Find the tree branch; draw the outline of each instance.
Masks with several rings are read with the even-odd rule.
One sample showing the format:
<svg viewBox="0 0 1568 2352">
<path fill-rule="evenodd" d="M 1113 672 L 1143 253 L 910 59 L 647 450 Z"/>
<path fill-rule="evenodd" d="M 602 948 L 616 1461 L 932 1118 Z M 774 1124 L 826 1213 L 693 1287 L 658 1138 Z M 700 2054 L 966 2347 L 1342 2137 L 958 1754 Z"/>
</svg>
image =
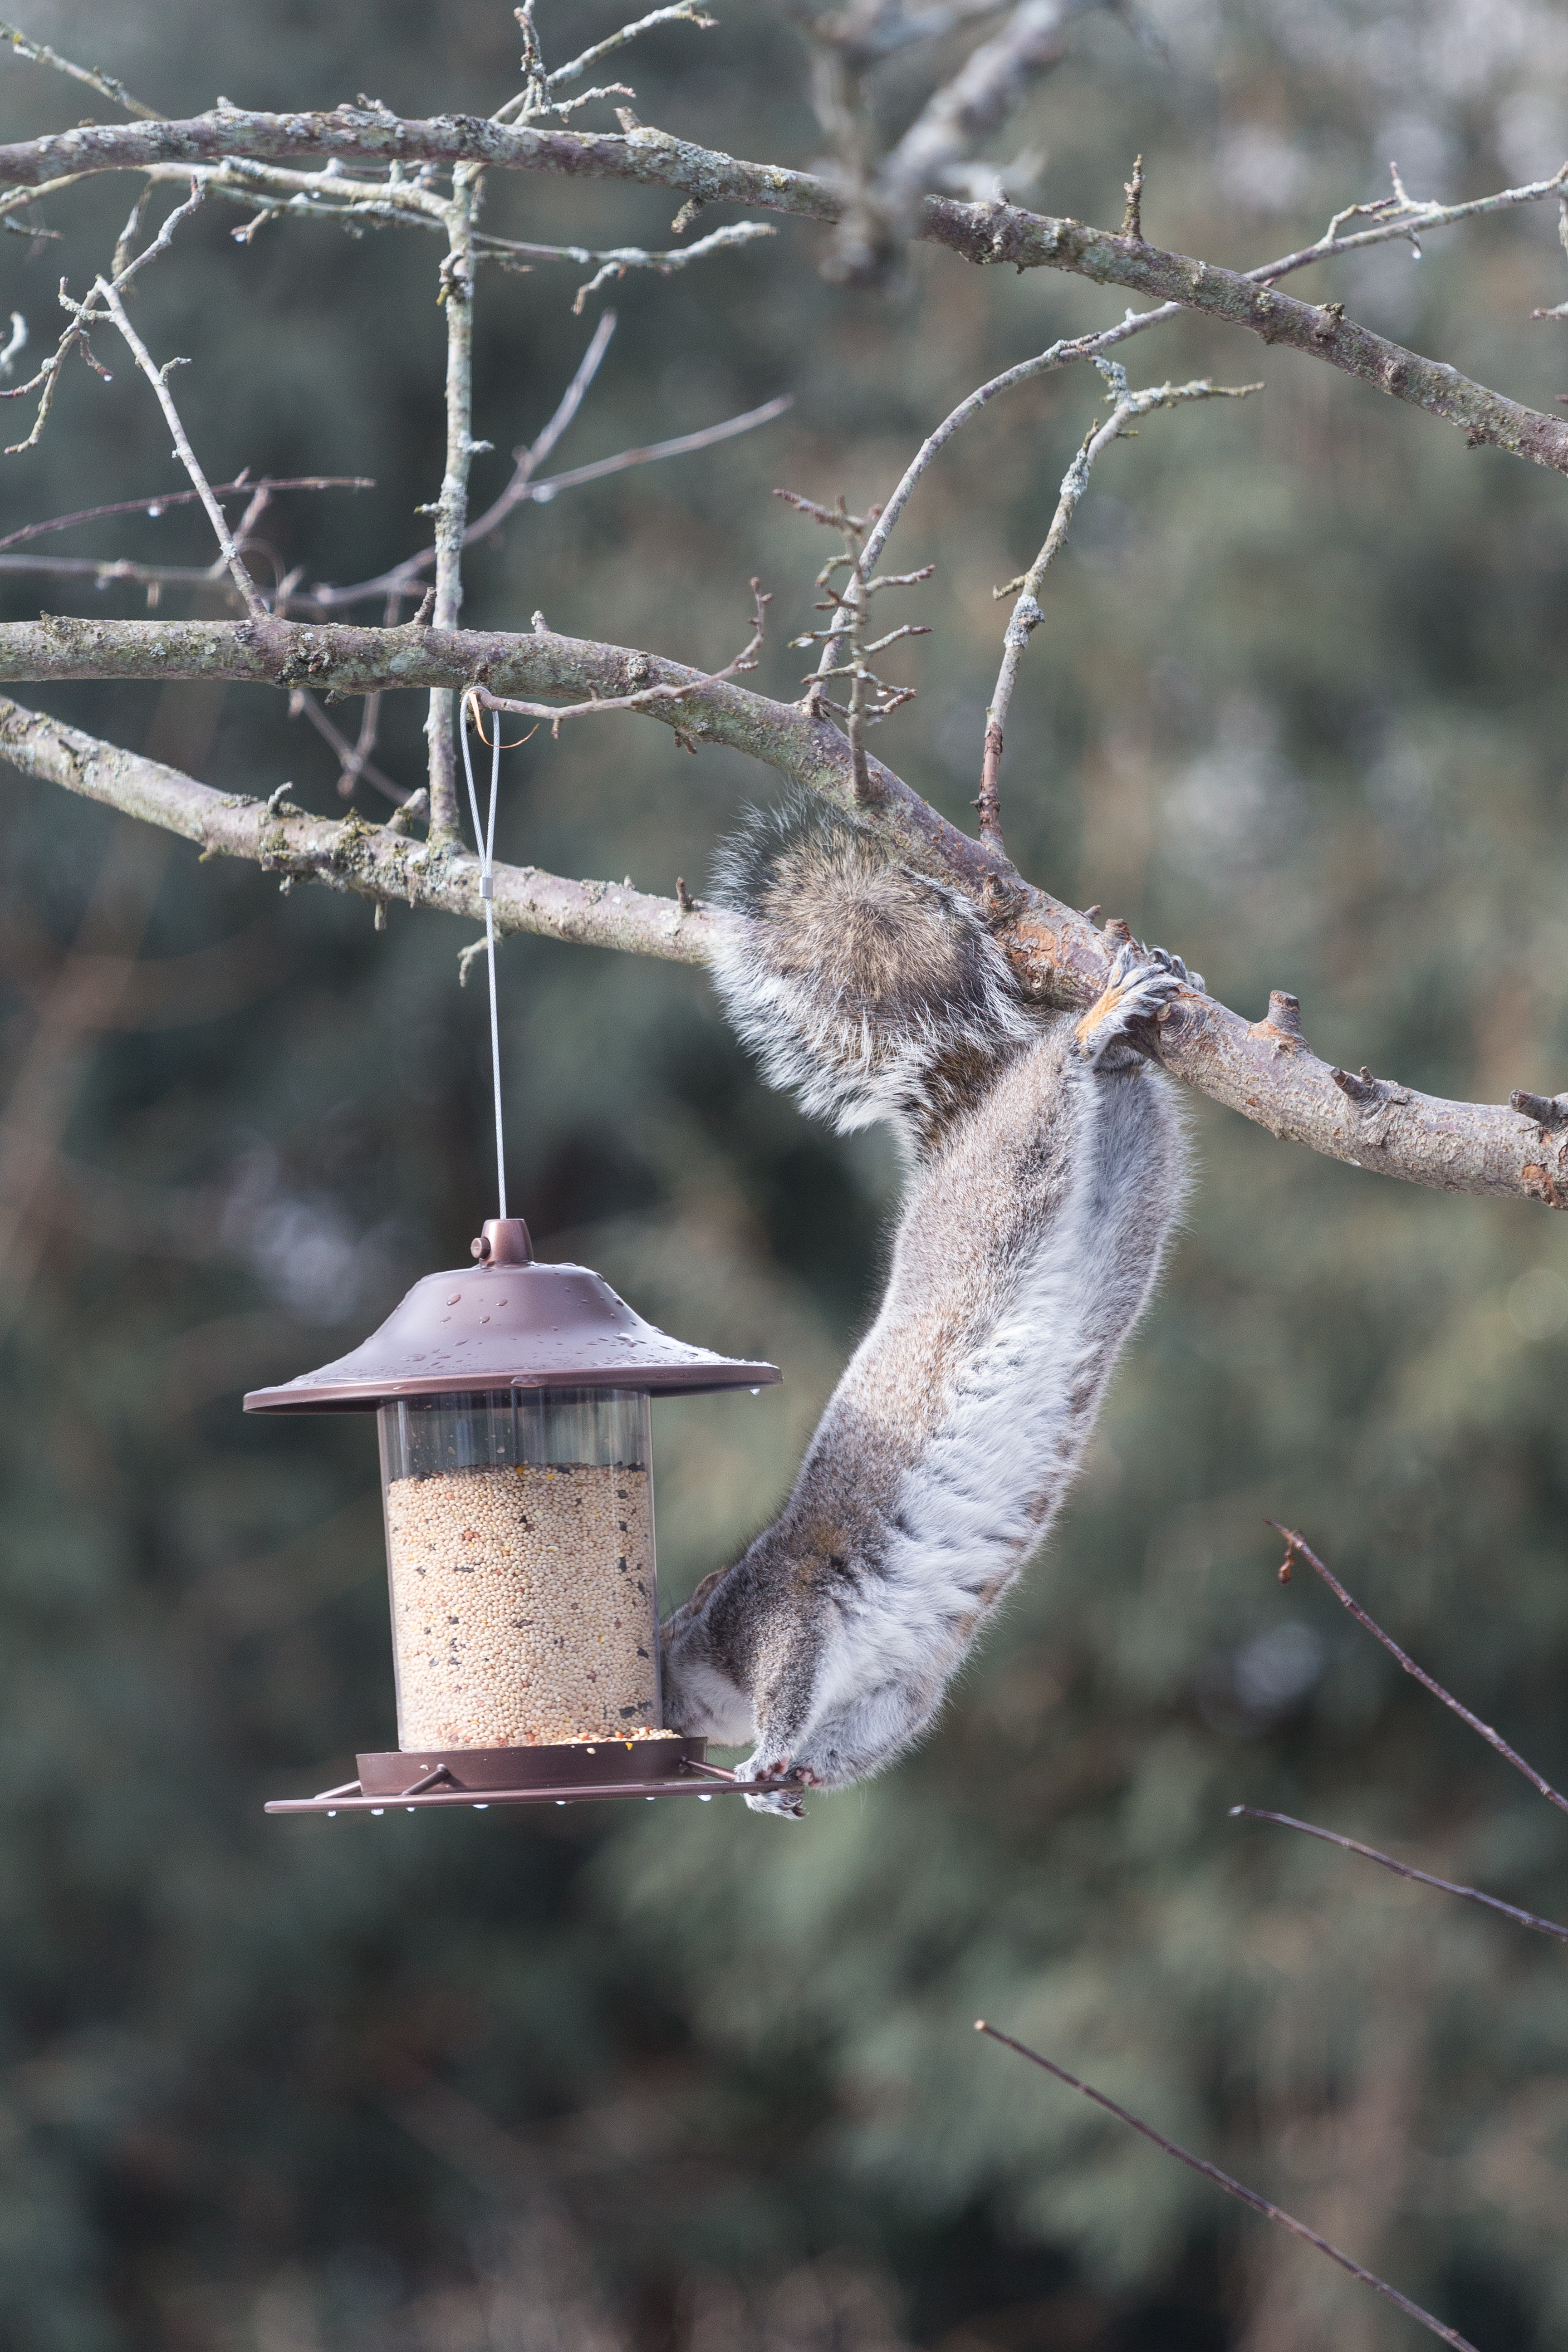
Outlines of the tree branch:
<svg viewBox="0 0 1568 2352">
<path fill-rule="evenodd" d="M 443 841 L 417 843 L 388 825 L 369 825 L 355 813 L 342 822 L 312 817 L 276 796 L 267 803 L 215 790 L 151 759 L 118 749 L 0 697 L 0 756 L 24 773 L 52 782 L 200 845 L 205 857 L 231 856 L 256 863 L 290 889 L 296 881 L 318 882 L 381 905 L 395 899 L 483 921 L 479 859 L 460 845 Z M 564 879 L 532 867 L 494 866 L 495 923 L 500 932 L 527 932 L 697 964 L 708 961 L 710 940 L 731 919 L 717 911 L 648 896 L 605 881 Z"/>
<path fill-rule="evenodd" d="M 1247 1818 L 1290 1828 L 1320 1841 L 1373 1861 L 1394 1874 L 1483 1906 L 1531 1929 L 1568 1943 L 1568 1927 L 1463 1884 L 1448 1881 L 1403 1862 L 1347 1835 L 1278 1812 L 1238 1803 L 1228 1808 L 1230 1818 Z"/>
<path fill-rule="evenodd" d="M 1458 427 L 1470 446 L 1489 445 L 1555 470 L 1568 472 L 1568 423 L 1516 403 L 1469 380 L 1447 363 L 1427 359 L 1344 318 L 1340 305 L 1305 303 L 1248 276 L 1068 220 L 1053 220 L 1013 206 L 976 207 L 931 196 L 923 207 L 921 235 L 976 262 L 1050 267 L 1168 301 L 1254 332 L 1268 343 L 1284 343 Z M 1305 258 L 1323 257 L 1315 248 Z"/>
<path fill-rule="evenodd" d="M 209 163 L 234 157 L 337 156 L 384 168 L 392 163 L 484 164 L 664 186 L 707 204 L 733 203 L 831 223 L 842 219 L 851 200 L 820 175 L 730 157 L 644 125 L 622 134 L 557 130 L 458 115 L 415 121 L 344 106 L 330 113 L 268 114 L 231 110 L 177 121 L 88 126 L 0 148 L 0 186 L 32 188 L 105 171 L 136 170 L 164 163 Z M 1353 246 L 1408 234 L 1408 222 L 1394 220 L 1346 240 L 1324 240 L 1251 273 L 1238 273 L 1125 236 L 1004 204 L 969 205 L 928 195 L 914 215 L 917 234 L 976 263 L 1052 268 L 1177 305 L 1301 351 L 1458 427 L 1471 446 L 1491 445 L 1558 471 L 1568 471 L 1568 422 L 1531 410 L 1343 318 L 1337 305 L 1318 306 L 1281 294 L 1267 280 Z M 1455 208 L 1420 208 L 1426 226 L 1444 209 L 1454 217 L 1538 200 L 1562 186 L 1562 176 Z"/>
<path fill-rule="evenodd" d="M 1224 2172 L 1221 2168 L 1183 2148 L 1128 2109 L 1046 2056 L 982 2019 L 976 2021 L 974 2029 L 1026 2058 L 1072 2088 L 1246 2205 L 1328 2256 L 1337 2265 L 1371 2288 L 1458 2352 L 1478 2352 L 1471 2343 L 1290 2214 Z"/>
<path fill-rule="evenodd" d="M 26 60 L 47 66 L 110 99 L 133 116 L 153 121 L 158 120 L 156 110 L 137 100 L 117 78 L 99 68 L 83 68 L 64 58 L 47 44 L 37 41 L 8 23 L 0 19 L 0 40 L 9 40 L 15 51 Z"/>
<path fill-rule="evenodd" d="M 482 174 L 476 166 L 461 166 L 454 173 L 452 201 L 447 209 L 447 253 L 441 269 L 441 298 L 447 312 L 446 452 L 443 479 L 435 509 L 435 625 L 448 631 L 457 628 L 462 603 L 461 555 L 467 531 L 468 480 L 477 446 L 472 438 L 472 339 L 474 285 L 473 236 L 481 194 Z M 460 829 L 453 729 L 456 704 L 450 691 L 436 690 L 430 694 L 426 724 L 431 834 L 456 837 Z"/>
<path fill-rule="evenodd" d="M 1098 931 L 1085 916 L 1024 881 L 1001 851 L 963 835 L 882 762 L 868 756 L 868 802 L 857 803 L 849 744 L 826 718 L 635 649 L 562 637 L 542 628 L 528 635 L 415 628 L 365 629 L 264 621 L 103 621 L 47 617 L 0 626 L 0 680 L 216 678 L 358 694 L 396 688 L 461 690 L 473 684 L 502 696 L 617 697 L 668 685 L 685 690 L 647 704 L 644 712 L 696 741 L 724 744 L 861 814 L 902 856 L 967 891 L 993 925 L 1026 995 L 1041 1003 L 1080 1009 L 1099 996 L 1125 928 Z M 1276 991 L 1265 1018 L 1255 1024 L 1192 987 L 1182 988 L 1156 1034 L 1155 1058 L 1173 1075 L 1281 1138 L 1366 1170 L 1438 1190 L 1536 1201 L 1568 1208 L 1568 1130 L 1509 1106 L 1452 1102 L 1325 1064 L 1307 1046 L 1295 998 Z M 76 736 L 90 751 L 107 782 L 96 795 L 182 832 L 187 827 L 110 788 L 131 756 Z M 556 926 L 554 933 L 660 954 L 656 924 L 617 935 Z M 260 855 L 248 833 L 233 855 Z M 380 895 L 430 897 L 398 886 Z M 325 827 L 322 842 L 341 838 L 341 828 Z M 552 884 L 570 893 L 596 886 Z"/>
<path fill-rule="evenodd" d="M 1350 1614 L 1376 1640 L 1402 1668 L 1510 1765 L 1544 1798 L 1559 1811 L 1568 1814 L 1568 1800 L 1490 1727 L 1486 1725 L 1403 1650 L 1359 1602 L 1299 1533 L 1270 1518 L 1263 1522 L 1283 1537 L 1287 1547 L 1286 1558 L 1278 1573 L 1281 1584 L 1289 1582 L 1294 1562 L 1304 1559 Z"/>
</svg>

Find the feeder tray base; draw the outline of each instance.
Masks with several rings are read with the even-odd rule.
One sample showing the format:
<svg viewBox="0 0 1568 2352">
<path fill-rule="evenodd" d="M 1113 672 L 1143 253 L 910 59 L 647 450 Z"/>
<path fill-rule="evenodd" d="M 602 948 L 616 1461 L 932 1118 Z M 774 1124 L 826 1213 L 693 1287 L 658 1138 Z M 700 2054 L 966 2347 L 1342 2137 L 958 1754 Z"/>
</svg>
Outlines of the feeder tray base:
<svg viewBox="0 0 1568 2352">
<path fill-rule="evenodd" d="M 663 1738 L 445 1751 L 392 1751 L 360 1755 L 359 1779 L 306 1799 L 271 1801 L 264 1808 L 268 1814 L 382 1813 L 397 1806 L 406 1810 L 573 1802 L 743 1792 L 752 1785 L 706 1760 L 706 1740 L 672 1735 Z"/>
</svg>

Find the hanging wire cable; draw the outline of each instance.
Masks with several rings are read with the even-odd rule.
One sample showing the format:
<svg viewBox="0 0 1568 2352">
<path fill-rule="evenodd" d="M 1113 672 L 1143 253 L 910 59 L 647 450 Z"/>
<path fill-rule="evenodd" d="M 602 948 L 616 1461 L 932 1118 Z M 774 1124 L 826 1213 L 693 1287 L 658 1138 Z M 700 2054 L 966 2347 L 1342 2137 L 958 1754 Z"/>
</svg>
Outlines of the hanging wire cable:
<svg viewBox="0 0 1568 2352">
<path fill-rule="evenodd" d="M 501 748 L 498 718 L 493 743 L 488 822 L 482 827 L 468 735 L 470 709 L 481 740 L 485 740 L 476 697 L 465 695 L 458 719 L 462 753 L 481 877 L 481 898 L 484 908 L 489 1001 L 499 1215 L 503 1220 L 507 1215 L 493 903 L 493 844 Z"/>
</svg>

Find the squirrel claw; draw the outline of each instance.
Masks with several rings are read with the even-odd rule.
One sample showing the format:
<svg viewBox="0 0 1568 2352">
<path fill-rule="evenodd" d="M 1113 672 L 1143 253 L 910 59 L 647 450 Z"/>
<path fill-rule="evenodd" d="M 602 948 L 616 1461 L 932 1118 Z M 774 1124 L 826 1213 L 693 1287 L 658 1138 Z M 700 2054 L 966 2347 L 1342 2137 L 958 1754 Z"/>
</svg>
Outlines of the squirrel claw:
<svg viewBox="0 0 1568 2352">
<path fill-rule="evenodd" d="M 805 1788 L 816 1785 L 816 1777 L 805 1766 L 794 1766 L 786 1757 L 770 1764 L 759 1764 L 753 1759 L 752 1770 L 745 1777 L 757 1784 L 758 1793 L 745 1797 L 748 1809 L 783 1818 L 805 1819 L 801 1793 Z"/>
<path fill-rule="evenodd" d="M 1099 1068 L 1109 1048 L 1124 1039 L 1131 1023 L 1155 1017 L 1182 986 L 1203 990 L 1203 976 L 1190 972 L 1181 958 L 1158 948 L 1141 948 L 1131 942 L 1120 949 L 1101 995 L 1080 1018 L 1074 1031 L 1075 1050 L 1094 1070 Z"/>
</svg>

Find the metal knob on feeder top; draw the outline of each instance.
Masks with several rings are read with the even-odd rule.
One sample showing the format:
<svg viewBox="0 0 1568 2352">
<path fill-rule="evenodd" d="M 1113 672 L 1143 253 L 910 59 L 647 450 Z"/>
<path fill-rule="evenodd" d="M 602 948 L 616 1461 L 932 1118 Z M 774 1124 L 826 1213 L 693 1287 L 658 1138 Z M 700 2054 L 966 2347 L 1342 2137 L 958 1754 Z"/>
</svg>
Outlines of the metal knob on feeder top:
<svg viewBox="0 0 1568 2352">
<path fill-rule="evenodd" d="M 661 1728 L 650 1434 L 650 1398 L 770 1385 L 781 1378 L 773 1365 L 736 1360 L 675 1339 L 638 1316 L 589 1267 L 538 1263 L 522 1219 L 487 1219 L 465 1270 L 424 1276 L 367 1341 L 332 1363 L 245 1398 L 247 1412 L 377 1412 L 396 1674 L 398 1749 L 358 1758 L 359 1780 L 315 1798 L 274 1803 L 269 1811 L 384 1810 L 388 1801 L 413 1806 L 556 1801 L 578 1797 L 713 1791 L 738 1784 L 705 1761 L 705 1743 Z"/>
<path fill-rule="evenodd" d="M 534 1263 L 530 1234 L 526 1223 L 521 1219 L 500 1217 L 485 1221 L 479 1235 L 469 1244 L 472 1258 L 490 1265 L 526 1265 Z"/>
</svg>

